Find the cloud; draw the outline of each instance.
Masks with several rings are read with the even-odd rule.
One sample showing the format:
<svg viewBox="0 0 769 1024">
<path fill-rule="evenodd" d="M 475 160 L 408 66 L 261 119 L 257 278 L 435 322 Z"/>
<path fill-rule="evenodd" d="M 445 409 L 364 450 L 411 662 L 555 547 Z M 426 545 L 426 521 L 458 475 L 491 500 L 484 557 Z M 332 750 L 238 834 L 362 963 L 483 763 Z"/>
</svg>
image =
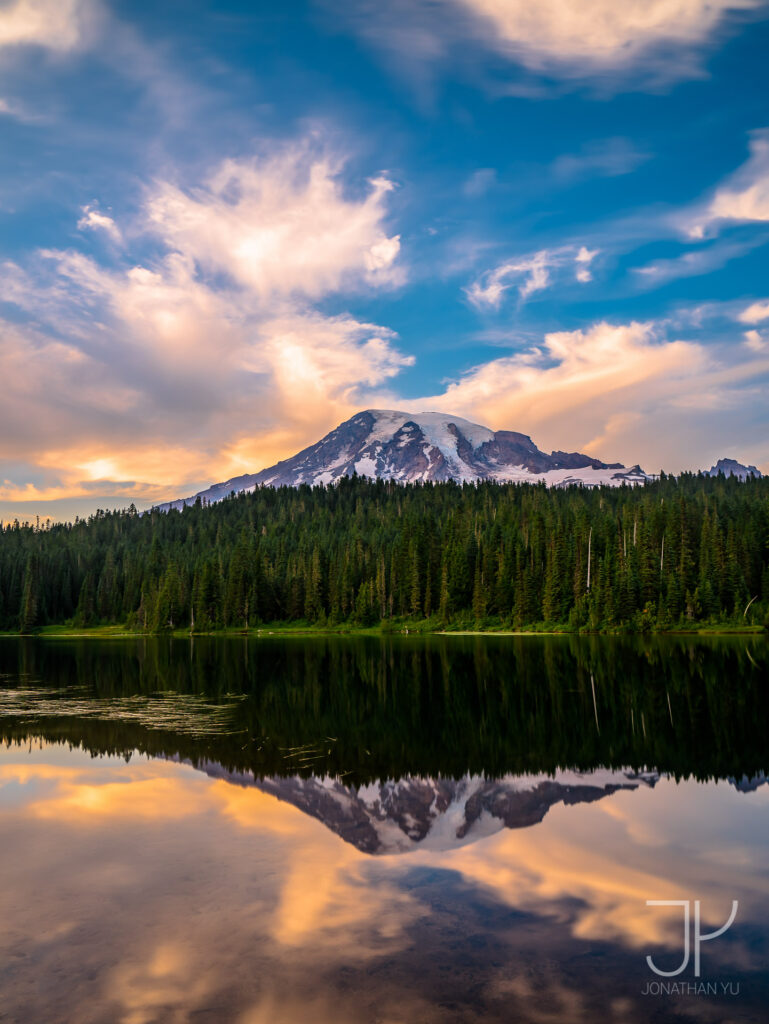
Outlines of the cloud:
<svg viewBox="0 0 769 1024">
<path fill-rule="evenodd" d="M 586 144 L 579 153 L 563 154 L 555 159 L 551 167 L 553 177 L 559 182 L 568 182 L 582 178 L 613 177 L 630 173 L 649 158 L 648 154 L 638 151 L 630 140 L 622 138 L 611 138 Z"/>
<path fill-rule="evenodd" d="M 109 216 L 100 212 L 95 204 L 93 205 L 87 205 L 82 208 L 83 216 L 78 220 L 77 225 L 78 229 L 83 230 L 91 230 L 102 231 L 114 242 L 120 244 L 122 241 L 122 234 L 115 221 Z"/>
<path fill-rule="evenodd" d="M 463 185 L 463 191 L 466 196 L 470 198 L 477 198 L 484 195 L 496 185 L 497 181 L 497 173 L 495 169 L 491 168 L 480 168 L 471 175 Z"/>
<path fill-rule="evenodd" d="M 755 902 L 766 887 L 748 823 L 753 810 L 731 800 L 726 786 L 713 787 L 708 795 L 719 814 L 706 810 L 691 818 L 691 828 L 697 832 L 697 842 L 678 839 L 682 835 L 674 825 L 701 793 L 701 784 L 664 779 L 652 790 L 641 786 L 636 792 L 624 791 L 590 805 L 583 805 L 575 816 L 568 807 L 553 808 L 542 823 L 531 829 L 505 830 L 483 841 L 442 854 L 441 867 L 461 872 L 467 881 L 485 888 L 517 911 L 550 909 L 551 920 L 558 918 L 560 928 L 592 943 L 603 941 L 635 952 L 664 944 L 674 951 L 680 944 L 680 918 L 649 911 L 645 901 L 653 893 L 702 898 L 703 913 L 709 913 L 714 927 L 718 927 L 721 907 L 729 907 L 732 898 L 738 898 L 752 919 L 758 921 L 765 908 Z M 745 870 L 738 883 L 740 891 L 726 894 L 723 876 L 712 868 L 712 851 L 727 819 L 735 842 L 733 857 L 740 857 Z M 596 1018 L 555 1011 L 553 1017 L 544 1015 L 525 1019 L 570 1021 Z M 605 1018 L 619 1021 L 633 1019 L 619 1012 Z M 536 999 L 534 985 L 525 991 Z M 415 855 L 427 863 L 428 856 L 419 852 Z M 733 950 L 731 956 L 741 957 L 743 951 Z"/>
<path fill-rule="evenodd" d="M 593 279 L 589 266 L 600 250 L 590 250 L 585 246 L 568 246 L 551 250 L 545 249 L 524 257 L 506 262 L 483 274 L 465 290 L 470 302 L 479 309 L 485 308 L 498 309 L 507 291 L 517 283 L 519 297 L 524 300 L 537 291 L 543 290 L 551 285 L 554 272 L 570 267 L 574 268 L 574 278 L 581 283 L 586 283 Z"/>
<path fill-rule="evenodd" d="M 746 307 L 738 316 L 739 322 L 754 324 L 769 318 L 769 300 L 759 300 Z"/>
<path fill-rule="evenodd" d="M 578 266 L 576 273 L 576 279 L 581 283 L 586 283 L 592 280 L 592 273 L 588 268 L 594 259 L 599 253 L 599 249 L 591 250 L 585 246 L 581 246 L 574 258 Z"/>
<path fill-rule="evenodd" d="M 692 341 L 665 338 L 662 328 L 652 323 L 611 324 L 603 322 L 582 330 L 546 334 L 543 344 L 481 364 L 447 386 L 443 392 L 413 402 L 411 407 L 443 409 L 498 429 L 516 429 L 531 433 L 540 445 L 562 448 L 565 443 L 608 461 L 643 462 L 647 470 L 681 469 L 681 452 L 686 450 L 688 466 L 696 468 L 722 448 L 744 439 L 746 424 L 765 415 L 765 385 L 769 374 L 769 358 L 736 357 L 733 345 L 719 349 Z"/>
<path fill-rule="evenodd" d="M 753 133 L 750 143 L 750 156 L 746 162 L 720 186 L 716 189 L 711 198 L 681 218 L 682 227 L 691 238 L 701 239 L 717 231 L 724 223 L 769 222 L 769 129 Z"/>
<path fill-rule="evenodd" d="M 21 46 L 36 46 L 54 51 L 63 52 L 75 49 L 83 43 L 98 12 L 99 4 L 94 0 L 12 0 L 0 9 L 0 47 Z"/>
<path fill-rule="evenodd" d="M 50 500 L 70 495 L 125 493 L 152 500 L 187 492 L 190 487 L 265 466 L 311 442 L 363 405 L 373 404 L 392 377 L 414 360 L 400 352 L 391 329 L 327 308 L 335 292 L 392 285 L 397 278 L 398 238 L 383 227 L 391 184 L 381 176 L 348 193 L 341 179 L 341 166 L 298 142 L 273 158 L 225 162 L 202 187 L 185 190 L 163 181 L 153 186 L 127 237 L 159 235 L 162 252 L 155 260 L 132 263 L 124 250 L 120 266 L 109 266 L 74 249 L 40 251 L 23 267 L 7 261 L 0 275 L 0 298 L 28 314 L 29 323 L 0 322 L 0 368 L 8 395 L 0 410 L 0 461 L 16 466 L 0 489 L 0 500 Z M 127 235 L 93 203 L 84 208 L 80 229 L 102 231 L 116 242 Z M 323 312 L 313 305 L 323 298 Z"/>
<path fill-rule="evenodd" d="M 750 240 L 730 241 L 722 240 L 704 248 L 687 251 L 675 257 L 656 260 L 643 266 L 631 269 L 650 287 L 656 287 L 676 279 L 707 274 L 719 269 L 731 260 L 742 256 L 764 242 L 766 238 L 755 238 Z"/>
<path fill-rule="evenodd" d="M 30 114 L 26 108 L 15 101 L 0 96 L 0 117 L 4 116 L 12 118 L 22 122 L 33 123 L 37 118 Z"/>
<path fill-rule="evenodd" d="M 385 201 L 395 185 L 383 175 L 371 179 L 364 197 L 346 197 L 341 182 L 342 161 L 317 152 L 313 144 L 302 141 L 267 159 L 250 161 L 226 160 L 203 187 L 185 191 L 167 182 L 156 187 L 147 204 L 148 223 L 169 247 L 183 252 L 207 272 L 224 273 L 262 298 L 291 294 L 314 298 L 358 283 L 391 284 L 402 281 L 404 272 L 396 265 L 401 239 L 384 231 Z"/>
<path fill-rule="evenodd" d="M 421 87 L 430 68 L 443 63 L 455 73 L 469 66 L 476 77 L 488 78 L 491 52 L 517 70 L 564 80 L 593 80 L 606 90 L 611 81 L 639 79 L 654 86 L 701 74 L 697 54 L 725 33 L 735 19 L 760 9 L 763 0 L 627 0 L 621 4 L 613 0 L 540 0 L 536 4 L 525 0 L 397 0 L 385 5 L 366 0 L 354 5 L 343 5 L 337 0 L 324 0 L 362 36 L 387 55 L 388 65 L 404 72 Z M 547 95 L 547 90 L 529 75 L 529 80 L 518 78 L 500 86 L 513 94 L 533 97 Z"/>
<path fill-rule="evenodd" d="M 769 351 L 769 342 L 758 330 L 752 329 L 744 332 L 744 344 L 750 351 L 760 353 Z"/>
<path fill-rule="evenodd" d="M 576 4 L 568 0 L 540 0 L 535 5 L 523 0 L 460 0 L 464 6 L 488 23 L 490 37 L 497 49 L 529 66 L 537 68 L 554 64 L 585 64 L 603 68 L 625 68 L 662 43 L 683 47 L 703 43 L 718 27 L 729 11 L 754 9 L 759 4 L 753 0 L 675 0 L 625 0 L 620 5 L 613 0 L 589 0 Z"/>
</svg>

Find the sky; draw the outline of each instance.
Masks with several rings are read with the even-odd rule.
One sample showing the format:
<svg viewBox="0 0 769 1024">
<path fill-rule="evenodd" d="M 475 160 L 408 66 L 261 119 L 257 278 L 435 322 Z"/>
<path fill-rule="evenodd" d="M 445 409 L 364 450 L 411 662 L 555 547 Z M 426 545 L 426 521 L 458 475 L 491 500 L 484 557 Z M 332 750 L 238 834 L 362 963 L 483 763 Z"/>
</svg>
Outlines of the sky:
<svg viewBox="0 0 769 1024">
<path fill-rule="evenodd" d="M 316 0 L 276 3 L 186 0 L 0 0 L 0 519 L 71 518 L 108 507 L 147 506 L 289 457 L 362 408 L 440 410 L 489 426 L 529 433 L 540 448 L 576 451 L 656 472 L 708 468 L 720 457 L 735 457 L 769 472 L 769 69 L 769 4 L 753 0 L 452 0 Z"/>
</svg>

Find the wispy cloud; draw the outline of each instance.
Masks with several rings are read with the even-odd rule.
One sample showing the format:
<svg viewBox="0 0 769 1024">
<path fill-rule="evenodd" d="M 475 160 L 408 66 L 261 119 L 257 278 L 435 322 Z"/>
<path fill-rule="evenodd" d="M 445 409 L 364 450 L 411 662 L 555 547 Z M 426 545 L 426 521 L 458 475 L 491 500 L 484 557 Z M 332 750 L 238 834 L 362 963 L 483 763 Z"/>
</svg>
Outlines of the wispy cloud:
<svg viewBox="0 0 769 1024">
<path fill-rule="evenodd" d="M 719 241 L 707 247 L 686 251 L 675 257 L 659 259 L 632 269 L 646 287 L 656 287 L 676 279 L 708 274 L 724 266 L 733 259 L 739 258 L 766 241 L 766 237 L 737 241 Z"/>
<path fill-rule="evenodd" d="M 628 139 L 618 137 L 587 143 L 579 152 L 563 154 L 557 157 L 551 165 L 551 172 L 557 183 L 564 183 L 585 178 L 621 176 L 630 173 L 649 158 L 649 154 L 641 151 Z"/>
<path fill-rule="evenodd" d="M 541 250 L 533 254 L 505 262 L 482 275 L 466 289 L 467 298 L 477 308 L 499 309 L 505 294 L 516 285 L 520 298 L 524 300 L 534 293 L 545 289 L 553 283 L 554 275 L 571 271 L 573 279 L 580 283 L 588 283 L 592 278 L 590 265 L 599 253 L 597 249 L 591 250 L 584 246 L 571 246 Z"/>
<path fill-rule="evenodd" d="M 463 191 L 465 195 L 471 198 L 476 198 L 485 194 L 493 188 L 497 182 L 497 171 L 493 168 L 480 168 L 473 173 L 466 181 L 463 186 Z"/>
<path fill-rule="evenodd" d="M 99 210 L 97 204 L 90 204 L 83 207 L 82 211 L 83 215 L 77 222 L 78 229 L 100 231 L 106 234 L 116 244 L 122 243 L 122 233 L 113 218 Z"/>
<path fill-rule="evenodd" d="M 764 129 L 753 133 L 750 143 L 750 155 L 747 161 L 723 183 L 717 187 L 711 197 L 680 217 L 683 228 L 691 238 L 700 239 L 717 232 L 725 223 L 769 222 L 769 130 Z"/>
</svg>

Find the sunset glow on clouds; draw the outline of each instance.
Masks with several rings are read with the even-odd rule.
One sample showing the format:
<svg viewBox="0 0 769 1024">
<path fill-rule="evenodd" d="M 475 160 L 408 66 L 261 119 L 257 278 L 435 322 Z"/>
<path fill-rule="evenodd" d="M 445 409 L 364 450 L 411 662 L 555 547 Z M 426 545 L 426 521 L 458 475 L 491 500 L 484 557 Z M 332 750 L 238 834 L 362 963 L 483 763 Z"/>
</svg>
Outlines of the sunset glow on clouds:
<svg viewBox="0 0 769 1024">
<path fill-rule="evenodd" d="M 633 965 L 651 948 L 680 949 L 680 920 L 675 914 L 649 913 L 646 899 L 700 898 L 704 922 L 717 929 L 731 900 L 738 899 L 743 924 L 762 922 L 766 911 L 766 874 L 762 857 L 769 794 L 763 788 L 736 798 L 731 784 L 662 778 L 655 787 L 616 791 L 591 804 L 554 806 L 540 823 L 505 829 L 443 850 L 426 843 L 405 854 L 370 856 L 346 842 L 321 820 L 260 789 L 211 777 L 187 764 L 143 757 L 94 759 L 84 750 L 69 751 L 65 765 L 58 744 L 34 744 L 31 751 L 10 747 L 0 755 L 0 816 L 10 851 L 8 884 L 0 891 L 0 910 L 15 926 L 6 944 L 27 952 L 27 935 L 35 935 L 41 969 L 63 964 L 73 980 L 85 965 L 91 978 L 87 989 L 73 983 L 70 1005 L 86 1010 L 108 997 L 116 1019 L 149 1023 L 170 1006 L 192 1019 L 223 985 L 255 1004 L 239 1021 L 302 1020 L 323 986 L 318 978 L 368 967 L 366 993 L 390 982 L 399 959 L 411 974 L 423 941 L 434 955 L 441 936 L 455 950 L 458 929 L 478 926 L 472 912 L 491 898 L 500 910 L 486 925 L 498 955 L 484 962 L 484 984 L 525 993 L 534 973 L 516 952 L 520 942 L 542 947 L 541 963 L 552 959 L 552 930 L 589 949 L 608 942 Z M 727 955 L 735 967 L 749 955 L 750 931 L 731 946 Z M 742 868 L 738 875 L 713 872 L 713 850 Z M 292 975 L 289 1000 L 264 985 L 276 976 Z M 338 1021 L 339 1007 L 318 1007 L 312 1019 Z M 119 904 L 121 928 L 112 928 L 103 907 Z M 56 839 L 53 846 L 34 841 L 42 823 Z M 39 999 L 59 1000 L 58 989 L 43 988 Z M 686 819 L 685 837 L 670 826 Z M 579 992 L 564 988 L 563 995 L 579 1000 Z M 418 1007 L 412 1019 L 431 1019 Z M 190 905 L 194 907 L 195 929 L 190 932 Z M 568 1020 L 595 1020 L 582 1012 Z M 299 997 L 309 987 L 310 1002 Z"/>
<path fill-rule="evenodd" d="M 0 375 L 0 519 L 162 501 L 243 472 L 253 472 L 298 451 L 362 407 L 441 409 L 485 424 L 530 433 L 542 447 L 581 450 L 610 461 L 640 462 L 646 470 L 700 468 L 727 454 L 769 469 L 769 370 L 764 323 L 769 163 L 761 107 L 717 53 L 759 52 L 766 27 L 763 4 L 663 0 L 650 4 L 540 4 L 478 0 L 409 5 L 370 13 L 312 6 L 292 21 L 292 43 L 253 11 L 231 11 L 241 28 L 238 43 L 204 3 L 181 35 L 160 16 L 131 14 L 95 0 L 16 0 L 0 9 L 0 223 Z M 696 101 L 730 122 L 715 154 L 708 128 L 686 115 Z M 455 83 L 444 59 L 460 36 L 466 40 Z M 392 44 L 408 29 L 409 45 L 393 63 Z M 660 68 L 661 53 L 679 55 L 674 72 Z M 479 70 L 492 52 L 495 82 Z M 671 78 L 692 78 L 685 97 Z M 110 63 L 107 39 L 124 57 Z M 462 103 L 443 101 L 453 87 Z"/>
</svg>

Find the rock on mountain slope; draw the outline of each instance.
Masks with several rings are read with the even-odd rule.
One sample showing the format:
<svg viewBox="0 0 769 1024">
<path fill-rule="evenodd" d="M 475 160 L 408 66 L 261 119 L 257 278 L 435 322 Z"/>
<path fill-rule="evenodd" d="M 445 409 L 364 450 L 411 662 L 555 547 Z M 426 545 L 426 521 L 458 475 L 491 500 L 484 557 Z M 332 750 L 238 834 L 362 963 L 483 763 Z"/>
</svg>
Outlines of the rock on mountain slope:
<svg viewBox="0 0 769 1024">
<path fill-rule="evenodd" d="M 762 477 L 761 473 L 754 465 L 746 466 L 734 459 L 726 458 L 722 458 L 708 471 L 704 471 L 704 475 L 714 477 L 722 473 L 726 476 L 734 476 L 744 481 L 751 475 L 758 479 Z"/>
<path fill-rule="evenodd" d="M 494 431 L 453 415 L 431 412 L 415 414 L 386 410 L 366 410 L 356 414 L 316 443 L 292 457 L 256 474 L 240 476 L 213 486 L 193 496 L 159 506 L 163 508 L 181 508 L 199 498 L 216 502 L 230 494 L 265 485 L 327 484 L 354 472 L 361 476 L 406 482 L 455 480 L 463 483 L 482 480 L 543 482 L 553 486 L 566 486 L 572 483 L 594 486 L 601 484 L 643 483 L 647 478 L 638 465 L 627 470 L 621 463 L 607 464 L 583 454 L 557 451 L 547 454 L 539 450 L 529 436 L 511 431 Z"/>
</svg>

